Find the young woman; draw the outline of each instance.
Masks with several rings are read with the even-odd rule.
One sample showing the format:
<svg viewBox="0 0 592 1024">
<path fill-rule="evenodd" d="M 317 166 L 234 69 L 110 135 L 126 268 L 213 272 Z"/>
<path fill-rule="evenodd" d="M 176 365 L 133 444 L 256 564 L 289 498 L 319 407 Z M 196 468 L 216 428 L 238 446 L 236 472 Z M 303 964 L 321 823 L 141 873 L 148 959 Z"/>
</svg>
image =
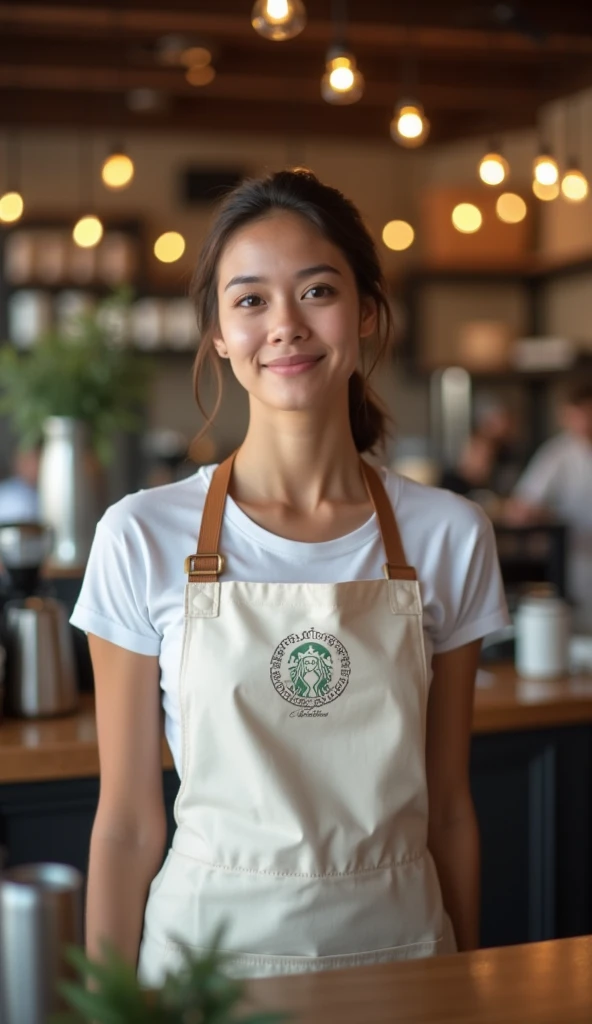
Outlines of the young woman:
<svg viewBox="0 0 592 1024">
<path fill-rule="evenodd" d="M 179 943 L 206 948 L 220 923 L 238 976 L 317 970 L 469 949 L 478 941 L 479 845 L 467 768 L 474 681 L 482 636 L 508 622 L 491 526 L 478 507 L 450 493 L 418 485 L 360 459 L 381 440 L 383 417 L 358 369 L 376 333 L 385 347 L 389 329 L 388 300 L 374 245 L 352 203 L 301 169 L 243 183 L 225 200 L 205 245 L 193 284 L 201 340 L 196 365 L 197 397 L 206 360 L 227 360 L 249 397 L 249 428 L 237 453 L 218 467 L 206 466 L 188 480 L 128 496 L 107 511 L 97 533 L 73 623 L 88 632 L 95 675 L 101 774 L 100 800 L 92 834 L 88 883 L 87 946 L 97 956 L 105 939 L 124 952 L 150 985 L 179 960 Z M 166 733 L 181 780 L 173 844 L 160 871 L 166 840 L 162 790 L 159 682 L 163 693 Z"/>
</svg>

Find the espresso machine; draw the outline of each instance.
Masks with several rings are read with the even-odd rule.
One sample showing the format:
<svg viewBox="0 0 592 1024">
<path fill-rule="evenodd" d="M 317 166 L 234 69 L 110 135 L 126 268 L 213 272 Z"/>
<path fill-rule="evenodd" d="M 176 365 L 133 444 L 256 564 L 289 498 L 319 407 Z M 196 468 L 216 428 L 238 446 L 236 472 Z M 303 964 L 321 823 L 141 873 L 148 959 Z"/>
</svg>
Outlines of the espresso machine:
<svg viewBox="0 0 592 1024">
<path fill-rule="evenodd" d="M 77 708 L 78 694 L 73 638 L 65 605 L 47 593 L 47 589 L 40 577 L 41 566 L 51 551 L 53 540 L 52 530 L 43 524 L 26 522 L 0 526 L 0 642 L 5 651 L 5 709 L 8 714 L 33 718 L 66 714 Z"/>
</svg>

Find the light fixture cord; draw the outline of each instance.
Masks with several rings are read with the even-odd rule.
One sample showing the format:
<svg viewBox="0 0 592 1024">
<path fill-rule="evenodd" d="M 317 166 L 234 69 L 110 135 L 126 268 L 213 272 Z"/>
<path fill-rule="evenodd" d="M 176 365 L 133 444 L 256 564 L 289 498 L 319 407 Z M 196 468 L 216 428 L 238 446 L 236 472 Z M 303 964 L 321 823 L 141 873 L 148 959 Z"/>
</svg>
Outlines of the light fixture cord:
<svg viewBox="0 0 592 1024">
<path fill-rule="evenodd" d="M 333 35 L 334 45 L 342 47 L 346 50 L 347 26 L 347 0 L 332 0 L 332 15 Z"/>
<path fill-rule="evenodd" d="M 8 192 L 19 192 L 21 180 L 21 151 L 19 133 L 15 130 L 8 130 L 6 138 L 6 183 Z"/>
<path fill-rule="evenodd" d="M 78 159 L 78 187 L 80 208 L 83 214 L 90 212 L 92 208 L 93 198 L 92 161 L 92 144 L 90 136 L 85 136 L 81 132 L 79 136 Z"/>
</svg>

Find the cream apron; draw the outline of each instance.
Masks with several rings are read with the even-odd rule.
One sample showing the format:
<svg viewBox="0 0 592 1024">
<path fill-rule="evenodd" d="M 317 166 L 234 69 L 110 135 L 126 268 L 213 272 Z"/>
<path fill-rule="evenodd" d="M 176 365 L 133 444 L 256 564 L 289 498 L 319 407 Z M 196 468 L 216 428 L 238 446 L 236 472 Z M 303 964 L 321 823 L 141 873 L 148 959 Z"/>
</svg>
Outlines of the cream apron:
<svg viewBox="0 0 592 1024">
<path fill-rule="evenodd" d="M 175 807 L 177 828 L 169 855 L 150 888 L 138 974 L 146 984 L 158 984 L 166 970 L 180 964 L 179 942 L 203 951 L 222 922 L 226 925 L 222 946 L 233 954 L 231 970 L 238 976 L 251 977 L 328 969 L 418 957 L 456 950 L 451 925 L 444 911 L 437 874 L 427 844 L 428 803 L 425 770 L 425 729 L 428 682 L 422 627 L 422 605 L 415 570 L 406 565 L 394 513 L 377 472 L 362 461 L 362 471 L 376 512 L 386 554 L 385 579 L 338 583 L 218 582 L 225 563 L 217 551 L 233 456 L 215 471 L 206 501 L 197 552 L 186 562 L 185 625 L 180 676 L 182 723 L 182 780 Z"/>
</svg>

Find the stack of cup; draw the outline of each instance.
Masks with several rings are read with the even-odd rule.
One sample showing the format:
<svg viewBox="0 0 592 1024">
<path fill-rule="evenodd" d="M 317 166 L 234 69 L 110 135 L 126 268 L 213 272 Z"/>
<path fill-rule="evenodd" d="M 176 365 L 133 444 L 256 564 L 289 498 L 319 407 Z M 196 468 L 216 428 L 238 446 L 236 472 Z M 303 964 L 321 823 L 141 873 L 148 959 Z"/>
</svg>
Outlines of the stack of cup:
<svg viewBox="0 0 592 1024">
<path fill-rule="evenodd" d="M 83 876 L 74 867 L 58 864 L 33 864 L 7 869 L 0 877 L 0 1024 L 46 1024 L 50 1014 L 61 1007 L 57 989 L 58 982 L 72 973 L 64 958 L 64 947 L 82 944 L 82 906 Z"/>
</svg>

